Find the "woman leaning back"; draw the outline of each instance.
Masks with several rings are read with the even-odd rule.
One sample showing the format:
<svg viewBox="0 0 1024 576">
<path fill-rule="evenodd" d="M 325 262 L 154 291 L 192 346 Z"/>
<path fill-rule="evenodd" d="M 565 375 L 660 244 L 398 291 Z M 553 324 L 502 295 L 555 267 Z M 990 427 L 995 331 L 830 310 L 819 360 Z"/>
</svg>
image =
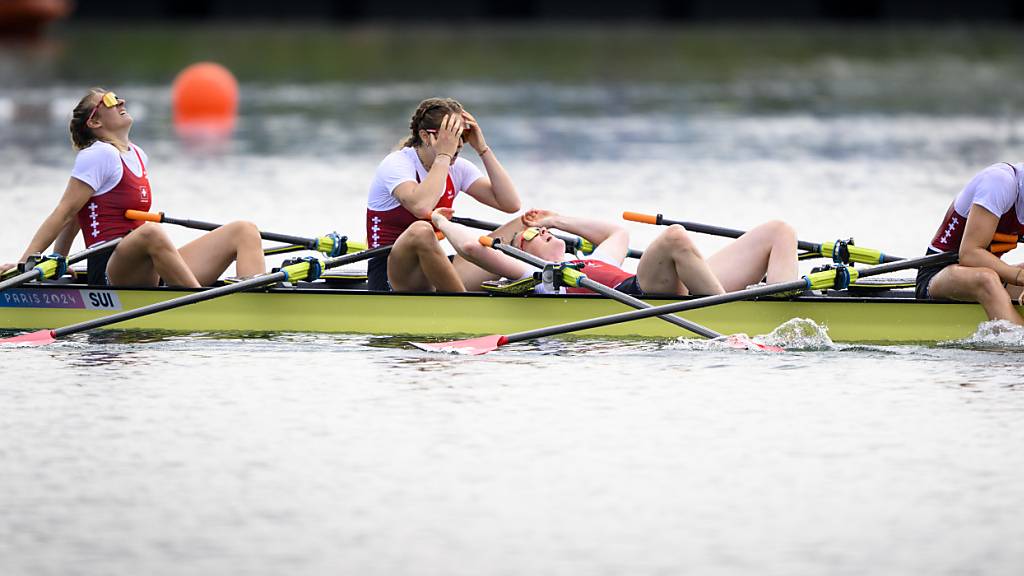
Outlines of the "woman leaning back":
<svg viewBox="0 0 1024 576">
<path fill-rule="evenodd" d="M 133 120 L 125 105 L 125 100 L 104 89 L 92 88 L 74 109 L 70 123 L 71 140 L 78 152 L 66 190 L 56 207 L 39 227 L 21 258 L 45 251 L 56 239 L 55 252 L 66 255 L 80 228 L 87 247 L 102 241 L 124 237 L 114 251 L 90 258 L 88 265 L 89 284 L 134 285 L 157 285 L 161 279 L 168 285 L 190 287 L 213 284 L 233 261 L 237 261 L 236 272 L 241 277 L 265 273 L 265 266 L 259 230 L 252 223 L 238 221 L 229 223 L 177 249 L 159 223 L 128 220 L 123 214 L 129 209 L 148 211 L 152 201 L 152 189 L 148 179 L 147 154 L 128 139 Z M 0 271 L 14 266 L 6 263 Z"/>
<path fill-rule="evenodd" d="M 507 213 L 514 213 L 520 209 L 520 200 L 511 179 L 486 142 L 481 128 L 475 117 L 464 109 L 460 103 L 451 98 L 431 98 L 420 103 L 411 119 L 411 134 L 400 149 L 389 154 L 379 165 L 369 191 L 366 220 L 368 242 L 371 248 L 393 244 L 389 255 L 372 259 L 368 264 L 369 289 L 374 290 L 459 292 L 493 276 L 458 256 L 450 261 L 438 240 L 430 220 L 434 208 L 450 208 L 457 194 L 464 192 L 479 202 Z M 485 175 L 474 164 L 459 156 L 464 143 L 469 143 L 484 164 Z M 506 233 L 504 226 L 493 234 L 501 236 Z"/>
<path fill-rule="evenodd" d="M 925 267 L 918 270 L 916 292 L 919 299 L 950 299 L 980 303 L 990 319 L 1001 319 L 1024 325 L 1024 318 L 1014 309 L 1012 298 L 1020 297 L 1024 283 L 1024 264 L 1011 265 L 1002 261 L 1001 256 L 1016 246 L 1017 239 L 1024 231 L 1024 164 L 997 163 L 989 166 L 974 176 L 954 199 L 930 244 L 927 253 L 959 252 L 959 263 Z"/>
</svg>

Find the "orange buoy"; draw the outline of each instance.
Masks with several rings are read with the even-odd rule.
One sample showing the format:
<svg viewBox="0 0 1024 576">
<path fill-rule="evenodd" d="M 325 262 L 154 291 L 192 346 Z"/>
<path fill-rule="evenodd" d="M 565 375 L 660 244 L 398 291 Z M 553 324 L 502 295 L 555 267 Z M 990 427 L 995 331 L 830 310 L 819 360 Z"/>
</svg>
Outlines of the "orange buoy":
<svg viewBox="0 0 1024 576">
<path fill-rule="evenodd" d="M 233 131 L 237 117 L 238 103 L 238 84 L 231 72 L 220 64 L 209 62 L 201 62 L 189 66 L 179 73 L 173 84 L 172 95 L 173 121 L 176 129 L 180 135 L 194 136 L 196 135 L 227 136 Z"/>
</svg>

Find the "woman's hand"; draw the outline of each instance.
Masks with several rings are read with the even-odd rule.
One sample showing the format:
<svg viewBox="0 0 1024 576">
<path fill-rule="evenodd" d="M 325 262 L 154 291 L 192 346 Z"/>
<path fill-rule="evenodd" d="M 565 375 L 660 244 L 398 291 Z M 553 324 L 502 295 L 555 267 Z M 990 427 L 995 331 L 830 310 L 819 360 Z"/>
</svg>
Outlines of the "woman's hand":
<svg viewBox="0 0 1024 576">
<path fill-rule="evenodd" d="M 17 266 L 17 264 L 9 263 L 2 263 L 4 264 L 0 264 L 0 275 L 1 275 L 8 270 Z"/>
<path fill-rule="evenodd" d="M 454 210 L 451 208 L 443 207 L 433 209 L 431 216 L 431 220 L 436 226 L 439 219 L 444 220 L 450 220 L 454 214 Z"/>
<path fill-rule="evenodd" d="M 524 225 L 528 227 L 538 227 L 557 228 L 554 221 L 558 215 L 555 211 L 540 209 L 531 209 L 524 213 L 521 219 Z"/>
<path fill-rule="evenodd" d="M 435 134 L 428 133 L 430 140 L 430 144 L 434 151 L 435 155 L 442 154 L 449 155 L 453 162 L 454 157 L 458 150 L 463 130 L 463 124 L 461 116 L 455 115 L 446 115 L 442 120 L 439 128 Z"/>
<path fill-rule="evenodd" d="M 480 155 L 487 147 L 487 145 L 481 128 L 475 117 L 465 109 L 462 113 L 462 118 L 464 122 L 464 126 L 463 139 Z"/>
</svg>

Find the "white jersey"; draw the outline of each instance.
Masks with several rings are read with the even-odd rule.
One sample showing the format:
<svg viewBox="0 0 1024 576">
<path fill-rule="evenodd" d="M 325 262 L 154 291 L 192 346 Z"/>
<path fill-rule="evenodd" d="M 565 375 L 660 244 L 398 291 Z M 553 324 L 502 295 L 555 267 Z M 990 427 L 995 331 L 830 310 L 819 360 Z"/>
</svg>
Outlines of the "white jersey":
<svg viewBox="0 0 1024 576">
<path fill-rule="evenodd" d="M 393 193 L 395 188 L 405 182 L 422 182 L 426 177 L 428 172 L 419 159 L 415 149 L 411 147 L 405 147 L 390 154 L 380 163 L 370 187 L 367 204 L 368 209 L 376 211 L 386 211 L 398 207 L 400 203 Z M 455 193 L 464 192 L 484 174 L 472 162 L 460 157 L 449 168 L 449 175 L 454 185 Z"/>
<path fill-rule="evenodd" d="M 143 176 L 144 169 L 139 159 L 148 166 L 148 157 L 142 149 L 134 144 L 130 144 L 130 149 L 123 153 L 113 145 L 106 142 L 97 141 L 77 154 L 71 176 L 83 182 L 93 189 L 93 196 L 100 196 L 112 190 L 121 181 L 125 165 L 137 177 Z"/>
</svg>

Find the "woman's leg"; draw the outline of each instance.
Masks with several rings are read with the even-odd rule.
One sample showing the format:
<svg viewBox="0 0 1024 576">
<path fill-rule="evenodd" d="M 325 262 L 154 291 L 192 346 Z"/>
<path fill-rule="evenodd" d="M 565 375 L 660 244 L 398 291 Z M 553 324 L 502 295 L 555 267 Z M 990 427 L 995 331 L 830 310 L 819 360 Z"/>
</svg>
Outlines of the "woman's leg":
<svg viewBox="0 0 1024 576">
<path fill-rule="evenodd" d="M 757 226 L 708 258 L 708 264 L 719 279 L 726 291 L 736 291 L 761 281 L 766 275 L 768 284 L 797 280 L 799 276 L 797 254 L 797 240 L 795 230 L 784 222 L 776 220 Z"/>
<path fill-rule="evenodd" d="M 199 283 L 165 232 L 158 223 L 147 222 L 127 235 L 114 250 L 108 262 L 106 272 L 111 285 L 156 285 L 161 277 L 168 285 L 187 287 L 200 287 Z"/>
<path fill-rule="evenodd" d="M 396 241 L 388 259 L 388 278 L 393 290 L 397 292 L 431 291 L 454 292 L 464 292 L 465 288 L 457 272 L 440 245 L 431 224 L 425 221 L 416 221 L 402 233 Z"/>
<path fill-rule="evenodd" d="M 701 255 L 686 230 L 681 225 L 672 225 L 654 240 L 645 251 L 639 262 L 637 273 L 637 280 L 642 290 L 646 293 L 711 295 L 724 293 L 723 287 Z"/>
<path fill-rule="evenodd" d="M 959 265 L 952 265 L 946 267 L 934 276 L 928 286 L 928 295 L 933 298 L 944 298 L 962 301 L 978 302 L 985 310 L 989 318 L 1006 320 L 1024 326 L 1024 320 L 1015 309 L 1008 293 L 997 273 L 992 269 L 981 267 L 967 267 Z"/>
<path fill-rule="evenodd" d="M 240 277 L 249 277 L 266 273 L 262 242 L 258 229 L 254 223 L 242 221 L 234 221 L 220 227 L 181 247 L 178 251 L 201 285 L 209 285 L 214 283 L 232 262 L 236 262 L 236 274 Z"/>
</svg>

